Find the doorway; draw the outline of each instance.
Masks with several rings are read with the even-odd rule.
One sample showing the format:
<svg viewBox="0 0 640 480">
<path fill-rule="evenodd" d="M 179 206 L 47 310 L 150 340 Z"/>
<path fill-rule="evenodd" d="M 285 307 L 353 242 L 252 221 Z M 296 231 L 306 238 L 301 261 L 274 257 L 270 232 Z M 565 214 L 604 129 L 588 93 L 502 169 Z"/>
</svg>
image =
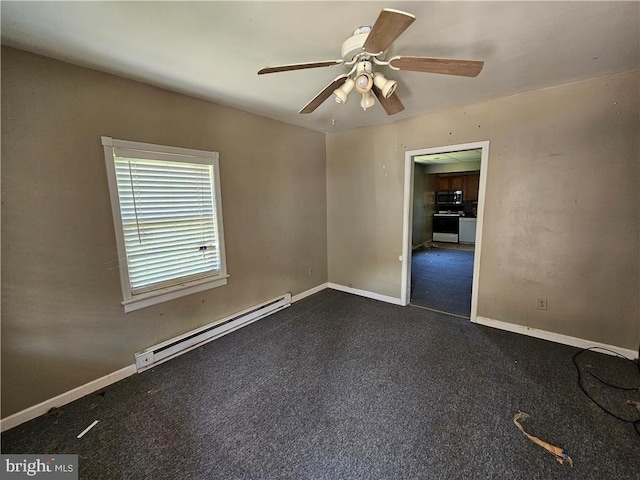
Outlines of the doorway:
<svg viewBox="0 0 640 480">
<path fill-rule="evenodd" d="M 471 270 L 470 310 L 469 315 L 461 315 L 456 312 L 449 312 L 475 321 L 477 314 L 478 288 L 480 277 L 480 262 L 482 254 L 482 233 L 484 213 L 484 202 L 489 155 L 489 141 L 477 142 L 428 148 L 405 152 L 404 206 L 403 215 L 402 289 L 400 302 L 404 305 L 408 305 L 412 297 L 412 252 L 416 236 L 413 231 L 415 225 L 420 224 L 413 217 L 415 199 L 414 192 L 414 183 L 417 169 L 419 175 L 423 173 L 422 167 L 416 168 L 416 160 L 441 153 L 443 157 L 452 152 L 457 152 L 477 150 L 480 156 L 477 203 L 475 207 L 476 221 L 474 250 L 472 264 L 467 267 Z M 466 254 L 468 249 L 452 239 L 444 245 L 440 245 L 438 241 L 435 248 L 431 242 L 427 247 L 431 249 L 437 248 L 442 258 L 436 259 L 445 262 L 443 269 L 447 271 L 446 261 L 452 262 L 449 267 L 456 262 L 455 255 Z M 455 215 L 458 211 L 451 211 L 448 207 L 447 211 Z M 442 246 L 455 248 L 441 249 Z M 468 206 L 461 206 L 461 211 Z"/>
</svg>

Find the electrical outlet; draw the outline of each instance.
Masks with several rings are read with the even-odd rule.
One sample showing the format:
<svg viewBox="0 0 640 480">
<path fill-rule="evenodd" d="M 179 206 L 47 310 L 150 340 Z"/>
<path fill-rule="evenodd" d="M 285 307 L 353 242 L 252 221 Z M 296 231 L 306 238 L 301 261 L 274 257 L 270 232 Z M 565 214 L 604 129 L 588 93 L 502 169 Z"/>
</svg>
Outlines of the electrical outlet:
<svg viewBox="0 0 640 480">
<path fill-rule="evenodd" d="M 314 269 L 310 268 L 308 270 L 308 275 L 310 278 L 313 274 L 313 270 Z"/>
<path fill-rule="evenodd" d="M 545 298 L 539 297 L 537 300 L 537 309 L 540 310 L 547 310 L 547 299 Z"/>
</svg>

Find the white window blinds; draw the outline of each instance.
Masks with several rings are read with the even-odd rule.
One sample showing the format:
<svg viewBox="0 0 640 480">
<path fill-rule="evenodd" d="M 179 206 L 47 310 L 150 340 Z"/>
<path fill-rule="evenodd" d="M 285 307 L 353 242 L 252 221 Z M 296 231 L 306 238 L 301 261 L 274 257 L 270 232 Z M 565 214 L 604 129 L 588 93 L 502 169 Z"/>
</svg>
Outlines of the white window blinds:
<svg viewBox="0 0 640 480">
<path fill-rule="evenodd" d="M 215 205 L 214 172 L 212 164 L 208 164 L 136 158 L 154 155 L 115 149 L 114 161 L 131 293 L 135 294 L 175 284 L 176 280 L 187 281 L 220 274 L 221 262 Z"/>
<path fill-rule="evenodd" d="M 217 152 L 159 145 L 102 137 L 118 253 L 124 310 L 128 312 L 209 289 L 226 285 L 228 276 L 226 267 L 218 157 Z"/>
</svg>

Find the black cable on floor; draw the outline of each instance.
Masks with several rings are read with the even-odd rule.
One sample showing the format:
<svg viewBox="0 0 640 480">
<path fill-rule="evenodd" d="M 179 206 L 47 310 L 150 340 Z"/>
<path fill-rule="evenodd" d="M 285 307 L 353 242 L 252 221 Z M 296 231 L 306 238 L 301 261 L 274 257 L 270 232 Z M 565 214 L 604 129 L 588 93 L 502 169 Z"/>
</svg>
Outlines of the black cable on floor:
<svg viewBox="0 0 640 480">
<path fill-rule="evenodd" d="M 601 383 L 607 386 L 617 389 L 627 391 L 640 391 L 640 387 L 624 387 L 612 384 L 602 379 L 596 375 L 592 373 L 587 371 L 586 373 L 590 376 L 596 379 Z"/>
<path fill-rule="evenodd" d="M 633 420 L 629 420 L 618 415 L 612 412 L 597 401 L 589 394 L 582 384 L 582 372 L 576 360 L 578 356 L 590 350 L 594 351 L 601 350 L 608 352 L 618 357 L 626 360 L 638 367 L 638 372 L 640 376 L 640 358 L 637 364 L 632 360 L 612 350 L 601 347 L 590 347 L 579 351 L 571 357 L 578 372 L 578 384 L 582 391 L 590 400 L 604 411 L 615 418 L 626 423 L 632 423 L 637 434 L 640 435 L 640 418 Z M 640 390 L 640 386 L 634 387 L 623 387 L 606 382 L 594 374 L 587 371 L 587 374 L 595 378 L 603 384 L 613 388 L 628 391 Z"/>
</svg>

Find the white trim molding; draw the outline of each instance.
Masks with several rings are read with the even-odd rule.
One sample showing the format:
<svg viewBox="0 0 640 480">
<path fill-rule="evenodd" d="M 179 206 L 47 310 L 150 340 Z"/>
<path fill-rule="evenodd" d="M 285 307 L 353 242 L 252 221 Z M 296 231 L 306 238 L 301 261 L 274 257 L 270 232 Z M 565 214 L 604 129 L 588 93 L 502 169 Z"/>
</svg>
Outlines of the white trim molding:
<svg viewBox="0 0 640 480">
<path fill-rule="evenodd" d="M 403 207 L 402 267 L 401 280 L 401 305 L 407 305 L 410 301 L 411 277 L 411 235 L 414 169 L 414 156 L 474 149 L 482 149 L 477 209 L 476 237 L 472 287 L 471 312 L 470 317 L 473 321 L 477 314 L 478 293 L 479 289 L 480 265 L 482 250 L 482 237 L 484 213 L 484 203 L 489 162 L 489 140 L 476 142 L 427 148 L 405 152 L 404 200 Z"/>
<path fill-rule="evenodd" d="M 52 408 L 59 408 L 78 399 L 102 389 L 112 384 L 136 373 L 136 366 L 133 364 L 82 385 L 64 393 L 2 419 L 0 422 L 0 431 L 5 431 L 33 419 L 46 413 Z"/>
<path fill-rule="evenodd" d="M 102 142 L 114 224 L 124 311 L 128 313 L 143 308 L 209 289 L 226 285 L 228 277 L 226 263 L 221 190 L 218 152 L 198 150 L 114 139 L 103 135 Z M 138 236 L 141 228 L 144 236 L 144 220 L 138 224 L 145 214 L 139 212 L 134 198 L 133 206 L 129 212 L 128 199 L 136 189 L 135 176 L 130 177 L 132 159 L 180 163 L 187 168 L 185 175 L 196 175 L 210 184 L 211 194 L 194 201 L 193 208 L 213 209 L 213 214 L 199 220 L 198 226 L 202 229 L 210 245 L 200 246 L 201 252 L 212 247 L 210 256 L 201 259 L 197 249 L 199 244 L 187 246 L 183 253 L 189 252 L 190 258 L 189 263 L 193 268 L 182 268 L 178 257 L 165 255 L 164 261 L 170 260 L 175 268 L 180 267 L 171 278 L 160 278 L 150 271 L 144 262 L 132 262 L 128 250 L 133 246 L 125 233 L 128 224 L 138 226 Z M 144 176 L 144 184 L 153 185 L 153 191 L 160 191 L 163 198 L 171 199 L 176 190 L 170 185 L 160 187 L 154 178 L 166 171 L 167 164 L 157 162 Z M 124 184 L 117 173 L 119 165 L 129 169 L 129 175 L 124 174 Z M 146 245 L 146 253 L 157 256 L 158 251 L 152 242 Z M 174 241 L 179 232 L 164 232 L 166 241 Z M 137 274 L 139 281 L 137 285 L 132 282 L 131 270 Z M 202 168 L 193 169 L 185 164 L 200 164 Z M 163 219 L 172 220 L 172 213 L 167 212 Z M 141 186 L 143 197 L 151 192 Z M 138 237 L 133 248 L 138 248 Z"/>
<path fill-rule="evenodd" d="M 319 292 L 328 288 L 328 283 L 324 283 L 305 291 L 295 295 L 293 295 L 291 300 L 293 304 L 294 303 L 307 297 Z"/>
<path fill-rule="evenodd" d="M 475 320 L 471 321 L 477 324 L 524 335 L 554 342 L 579 348 L 583 348 L 598 347 L 616 352 L 632 360 L 637 358 L 638 353 L 632 350 L 579 338 L 529 327 L 483 317 L 476 316 Z M 609 353 L 605 351 L 599 351 L 602 353 Z"/>
<path fill-rule="evenodd" d="M 328 288 L 353 294 L 372 299 L 380 301 L 397 305 L 404 306 L 401 299 L 380 294 L 373 292 L 358 289 L 342 285 L 329 282 L 328 284 Z"/>
</svg>

